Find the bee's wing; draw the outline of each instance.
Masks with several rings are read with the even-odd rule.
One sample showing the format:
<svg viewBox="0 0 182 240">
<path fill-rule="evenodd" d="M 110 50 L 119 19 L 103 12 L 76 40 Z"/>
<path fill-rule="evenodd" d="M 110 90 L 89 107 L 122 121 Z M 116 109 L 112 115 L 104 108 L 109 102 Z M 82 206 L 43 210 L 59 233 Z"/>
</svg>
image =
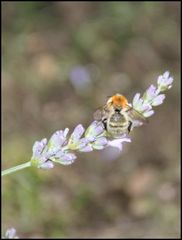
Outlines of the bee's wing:
<svg viewBox="0 0 182 240">
<path fill-rule="evenodd" d="M 127 110 L 129 118 L 131 119 L 135 126 L 140 126 L 144 124 L 148 123 L 148 119 L 145 118 L 141 113 L 134 109 L 135 108 L 130 107 L 128 111 Z"/>
<path fill-rule="evenodd" d="M 93 115 L 95 120 L 98 121 L 102 120 L 102 119 L 104 112 L 103 107 L 98 108 L 96 111 L 95 111 Z"/>
</svg>

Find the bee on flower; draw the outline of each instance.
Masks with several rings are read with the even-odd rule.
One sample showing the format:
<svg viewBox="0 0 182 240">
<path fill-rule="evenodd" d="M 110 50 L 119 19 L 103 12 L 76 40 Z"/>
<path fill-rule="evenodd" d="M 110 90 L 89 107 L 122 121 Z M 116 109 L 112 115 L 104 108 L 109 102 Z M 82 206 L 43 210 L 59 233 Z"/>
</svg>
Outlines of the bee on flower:
<svg viewBox="0 0 182 240">
<path fill-rule="evenodd" d="M 107 103 L 101 108 L 97 110 L 94 114 L 94 118 L 98 121 L 102 121 L 103 124 L 105 129 L 111 138 L 119 138 L 124 134 L 126 134 L 130 132 L 134 126 L 138 125 L 139 126 L 146 122 L 147 122 L 145 117 L 139 112 L 134 109 L 128 102 L 128 101 L 125 96 L 124 96 L 120 94 L 116 94 L 114 95 L 108 99 Z"/>
</svg>

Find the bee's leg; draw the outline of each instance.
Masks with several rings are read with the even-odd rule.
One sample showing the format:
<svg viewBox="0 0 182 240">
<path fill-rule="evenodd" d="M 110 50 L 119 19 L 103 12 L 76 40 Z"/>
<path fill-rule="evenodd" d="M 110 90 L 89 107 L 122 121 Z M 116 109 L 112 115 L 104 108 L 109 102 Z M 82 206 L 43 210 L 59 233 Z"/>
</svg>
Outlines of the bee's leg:
<svg viewBox="0 0 182 240">
<path fill-rule="evenodd" d="M 107 119 L 105 117 L 103 120 L 102 118 L 102 122 L 106 131 L 107 131 Z"/>
<path fill-rule="evenodd" d="M 133 122 L 129 121 L 128 132 L 129 134 L 130 132 L 132 127 L 132 123 Z"/>
</svg>

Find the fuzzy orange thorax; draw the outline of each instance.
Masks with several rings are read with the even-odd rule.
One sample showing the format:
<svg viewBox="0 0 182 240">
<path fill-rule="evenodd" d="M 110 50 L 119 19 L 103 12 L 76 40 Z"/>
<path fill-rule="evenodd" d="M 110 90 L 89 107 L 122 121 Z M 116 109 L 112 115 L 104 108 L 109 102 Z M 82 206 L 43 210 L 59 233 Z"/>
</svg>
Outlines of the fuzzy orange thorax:
<svg viewBox="0 0 182 240">
<path fill-rule="evenodd" d="M 109 101 L 108 99 L 107 104 L 110 104 L 108 105 L 118 108 L 116 107 L 122 108 L 126 108 L 128 106 L 128 102 L 126 98 L 125 96 L 124 98 L 124 96 L 120 94 L 117 94 L 109 98 Z"/>
</svg>

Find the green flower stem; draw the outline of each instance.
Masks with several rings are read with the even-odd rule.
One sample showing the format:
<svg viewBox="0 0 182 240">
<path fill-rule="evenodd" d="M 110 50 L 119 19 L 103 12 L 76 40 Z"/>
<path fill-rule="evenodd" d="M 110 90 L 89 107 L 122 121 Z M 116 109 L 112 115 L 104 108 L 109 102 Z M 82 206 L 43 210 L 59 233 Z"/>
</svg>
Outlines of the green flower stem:
<svg viewBox="0 0 182 240">
<path fill-rule="evenodd" d="M 3 171 L 2 172 L 1 176 L 7 175 L 17 171 L 31 166 L 31 162 L 30 161 L 25 163 L 24 163 L 14 167 L 7 169 Z"/>
</svg>

